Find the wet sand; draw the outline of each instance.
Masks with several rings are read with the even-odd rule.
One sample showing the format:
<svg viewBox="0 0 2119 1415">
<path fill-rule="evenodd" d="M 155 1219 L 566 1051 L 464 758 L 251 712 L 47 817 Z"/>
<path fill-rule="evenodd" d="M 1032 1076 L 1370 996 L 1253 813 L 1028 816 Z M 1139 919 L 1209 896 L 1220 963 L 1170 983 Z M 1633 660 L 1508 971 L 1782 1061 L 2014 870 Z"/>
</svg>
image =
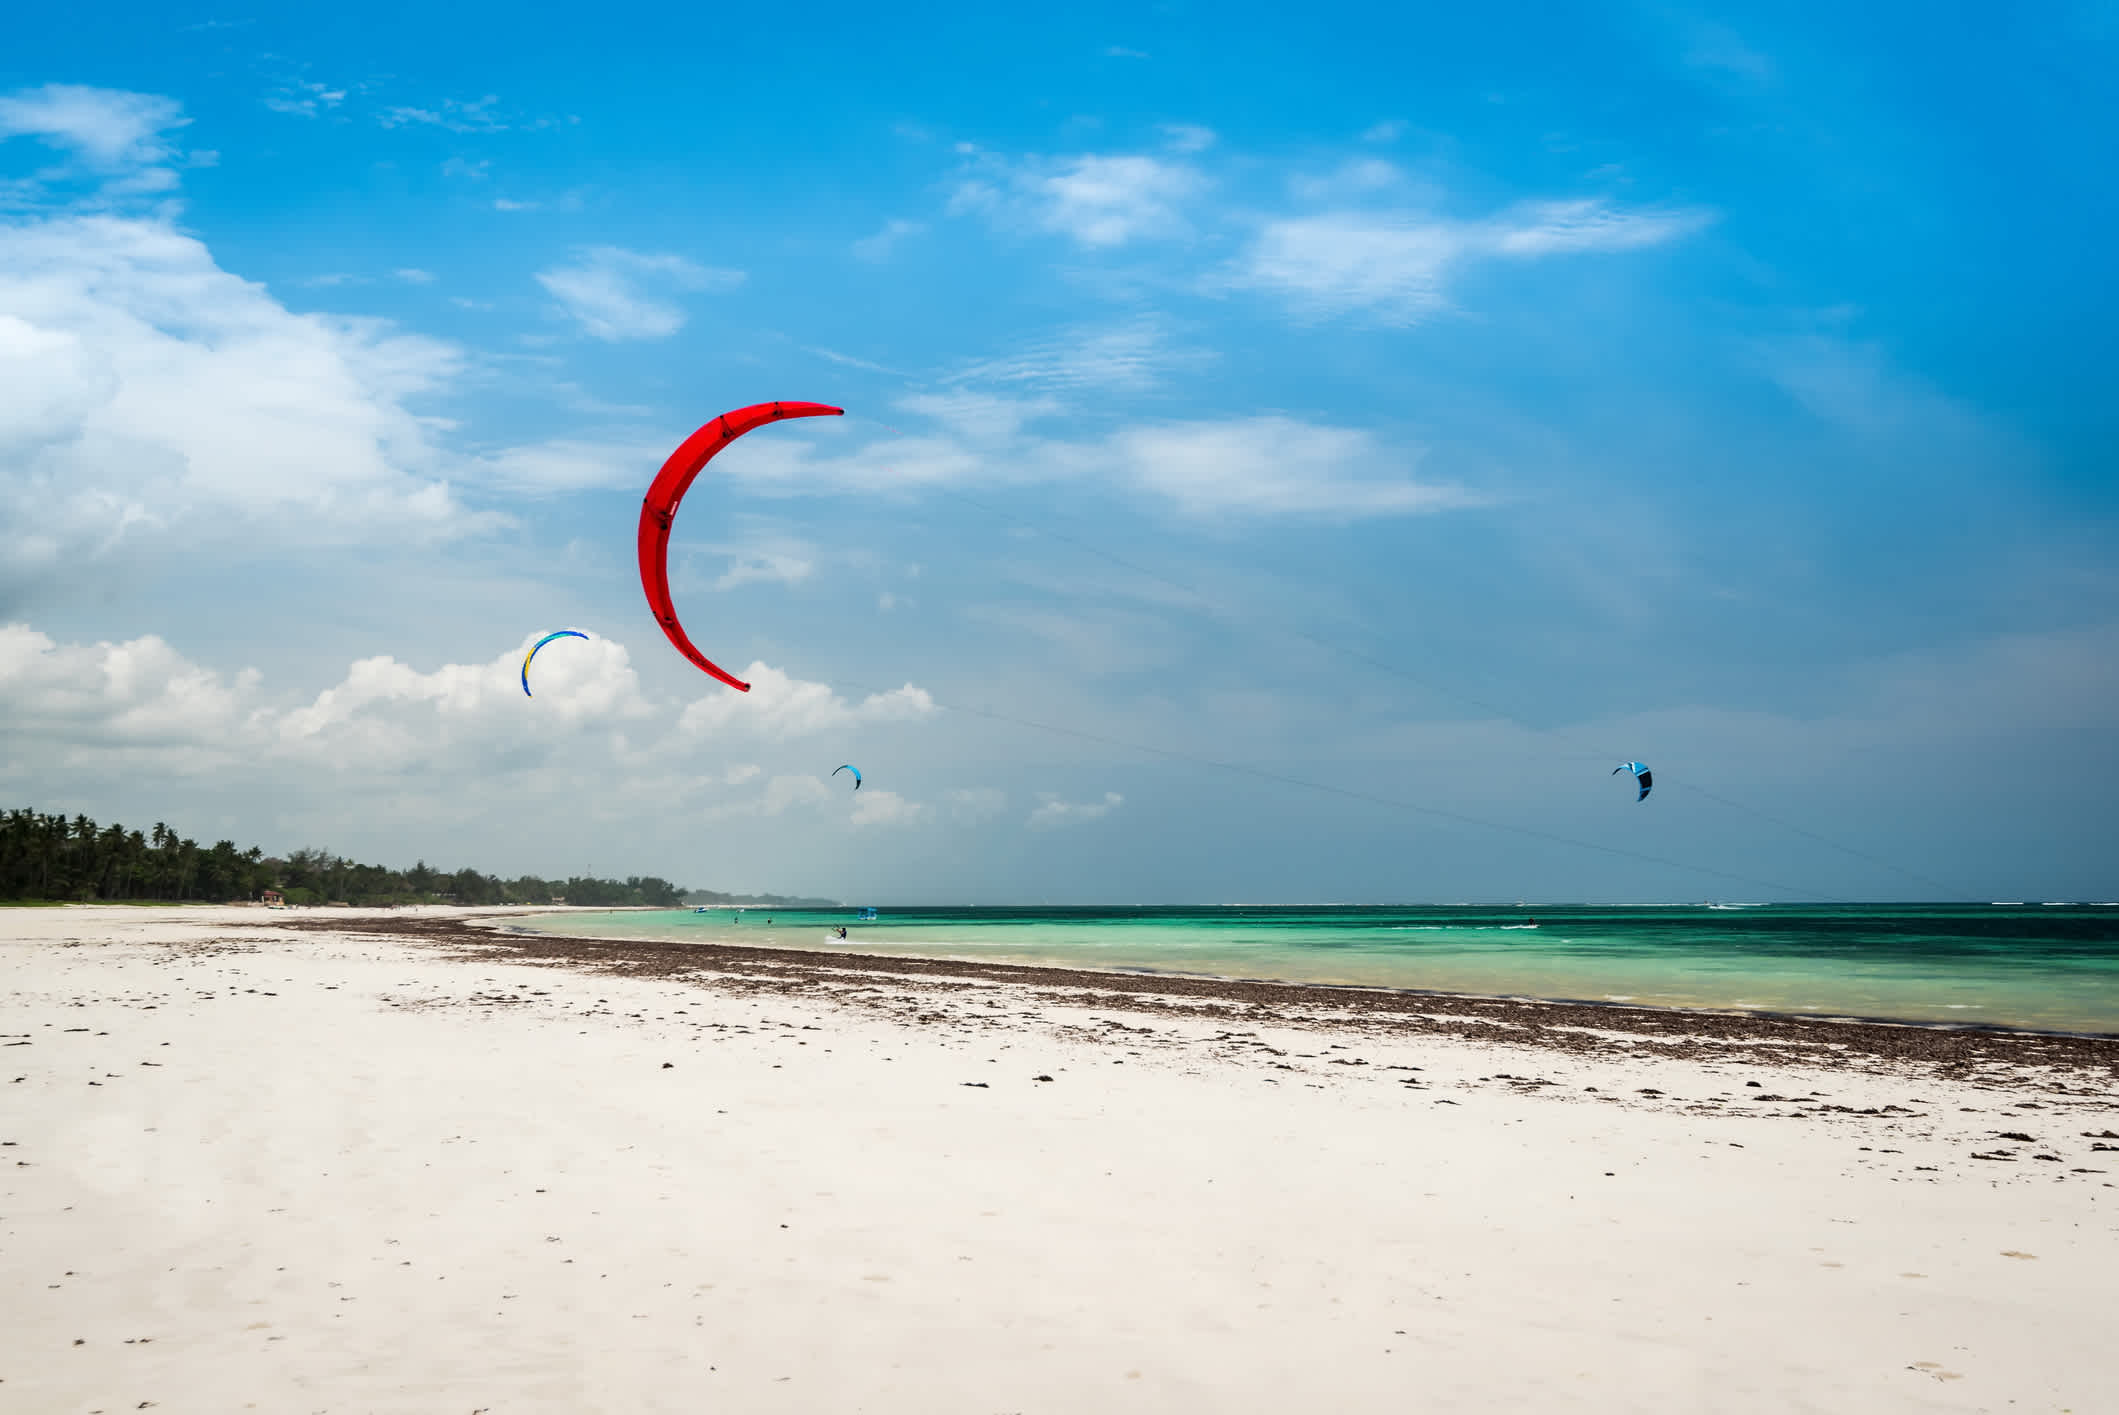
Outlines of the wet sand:
<svg viewBox="0 0 2119 1415">
<path fill-rule="evenodd" d="M 498 1411 L 2067 1410 L 2102 1409 L 2119 1172 L 2119 1041 L 837 955 L 511 935 L 462 912 L 73 909 L 0 912 L 0 1409 Z"/>
</svg>

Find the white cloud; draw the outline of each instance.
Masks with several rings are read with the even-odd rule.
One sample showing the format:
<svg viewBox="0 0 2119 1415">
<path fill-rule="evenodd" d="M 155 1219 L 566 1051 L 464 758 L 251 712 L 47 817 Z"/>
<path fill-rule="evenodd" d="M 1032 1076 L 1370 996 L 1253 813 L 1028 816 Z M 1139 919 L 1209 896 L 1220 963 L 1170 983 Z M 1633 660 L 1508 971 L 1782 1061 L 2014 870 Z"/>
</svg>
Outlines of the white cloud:
<svg viewBox="0 0 2119 1415">
<path fill-rule="evenodd" d="M 1023 397 L 982 393 L 964 389 L 940 393 L 910 395 L 895 401 L 898 408 L 933 420 L 954 435 L 982 447 L 995 447 L 1015 441 L 1029 422 L 1055 417 L 1064 406 L 1054 398 L 1039 396 Z M 918 439 L 900 439 L 917 443 Z"/>
<path fill-rule="evenodd" d="M 621 722 L 650 714 L 623 646 L 603 639 L 557 641 L 540 653 L 532 671 L 533 700 L 520 691 L 520 665 L 533 639 L 480 664 L 449 664 L 425 673 L 385 655 L 355 662 L 341 681 L 303 705 L 279 709 L 265 700 L 255 668 L 228 676 L 188 662 L 159 637 L 65 646 L 24 624 L 0 626 L 0 704 L 14 733 L 79 768 L 104 769 L 142 760 L 181 774 L 270 761 L 294 768 L 389 772 L 442 765 L 461 772 L 529 751 L 540 756 L 583 725 Z"/>
<path fill-rule="evenodd" d="M 1206 190 L 1207 180 L 1192 166 L 1145 155 L 1083 155 L 1052 159 L 1029 156 L 1013 163 L 988 155 L 975 155 L 969 172 L 955 187 L 950 206 L 953 213 L 977 211 L 1005 224 L 1022 225 L 1063 235 L 1088 248 L 1116 247 L 1136 240 L 1178 238 L 1190 232 L 1182 208 Z"/>
<path fill-rule="evenodd" d="M 0 711 L 19 750 L 34 749 L 45 764 L 78 764 L 105 758 L 115 763 L 150 754 L 177 772 L 206 770 L 231 760 L 259 680 L 254 671 L 230 679 L 187 662 L 159 637 L 149 636 L 121 644 L 60 645 L 44 634 L 20 623 L 0 626 Z"/>
<path fill-rule="evenodd" d="M 1102 53 L 1107 57 L 1144 60 L 1150 57 L 1146 52 L 1120 45 L 1106 46 Z"/>
<path fill-rule="evenodd" d="M 584 251 L 576 263 L 538 272 L 535 278 L 590 335 L 606 341 L 660 338 L 676 333 L 687 320 L 682 308 L 663 297 L 663 291 L 718 292 L 732 289 L 746 279 L 742 271 L 704 267 L 673 253 L 646 254 L 613 247 L 599 247 Z"/>
<path fill-rule="evenodd" d="M 268 109 L 293 116 L 316 117 L 339 106 L 347 96 L 347 90 L 334 88 L 324 83 L 296 80 L 266 96 L 263 102 Z"/>
<path fill-rule="evenodd" d="M 1594 199 L 1533 204 L 1520 209 L 1514 216 L 1490 224 L 1483 233 L 1495 254 L 1529 258 L 1555 254 L 1622 251 L 1670 243 L 1708 225 L 1712 216 L 1701 210 L 1616 210 Z"/>
<path fill-rule="evenodd" d="M 1324 175 L 1298 174 L 1290 179 L 1289 190 L 1299 200 L 1313 204 L 1366 198 L 1375 193 L 1403 186 L 1407 178 L 1397 165 L 1379 158 L 1367 157 L 1345 161 Z"/>
<path fill-rule="evenodd" d="M 1391 119 L 1378 122 L 1360 134 L 1360 139 L 1365 142 L 1376 143 L 1393 143 L 1408 129 L 1408 124 L 1402 119 Z"/>
<path fill-rule="evenodd" d="M 1447 224 L 1381 219 L 1359 213 L 1276 220 L 1267 224 L 1227 280 L 1233 286 L 1276 291 L 1311 311 L 1330 313 L 1369 308 L 1399 322 L 1410 322 L 1442 305 L 1442 272 L 1464 249 L 1458 233 Z"/>
<path fill-rule="evenodd" d="M 1308 313 L 1326 315 L 1363 311 L 1389 323 L 1413 323 L 1445 305 L 1444 281 L 1456 266 L 1480 259 L 1531 259 L 1566 254 L 1622 251 L 1669 243 L 1704 227 L 1712 216 L 1699 210 L 1629 211 L 1589 200 L 1532 204 L 1482 222 L 1465 222 L 1410 213 L 1335 212 L 1266 222 L 1245 254 L 1215 284 L 1277 292 Z"/>
<path fill-rule="evenodd" d="M 1229 421 L 1182 423 L 1124 430 L 1112 442 L 1123 476 L 1195 515 L 1257 515 L 1294 514 L 1344 516 L 1411 514 L 1482 505 L 1482 498 L 1459 487 L 1423 483 L 1411 479 L 1413 457 L 1388 454 L 1365 430 L 1316 425 L 1274 415 Z"/>
<path fill-rule="evenodd" d="M 68 155 L 70 161 L 0 185 L 0 208 L 35 205 L 55 189 L 77 184 L 93 188 L 97 205 L 108 207 L 149 198 L 166 198 L 179 184 L 178 168 L 214 165 L 217 153 L 184 154 L 166 135 L 190 123 L 176 102 L 161 96 L 72 85 L 52 84 L 0 96 L 0 140 L 31 136 Z"/>
<path fill-rule="evenodd" d="M 898 399 L 897 408 L 937 424 L 937 432 L 884 439 L 841 455 L 818 455 L 813 444 L 789 437 L 736 443 L 716 464 L 726 478 L 764 494 L 812 495 L 851 490 L 877 494 L 929 486 L 1100 481 L 1160 498 L 1188 516 L 1206 517 L 1310 515 L 1341 518 L 1422 513 L 1489 504 L 1487 498 L 1463 487 L 1417 481 L 1411 474 L 1418 452 L 1390 448 L 1369 431 L 1278 416 L 1135 425 L 1093 439 L 1067 440 L 1043 435 L 1034 428 L 1062 416 L 1066 406 L 1054 397 L 1014 398 L 961 389 Z"/>
<path fill-rule="evenodd" d="M 1026 823 L 1033 828 L 1046 828 L 1087 823 L 1105 817 L 1122 804 L 1125 797 L 1116 792 L 1106 792 L 1102 802 L 1076 803 L 1064 801 L 1049 793 L 1040 793 L 1042 803 L 1031 812 Z"/>
<path fill-rule="evenodd" d="M 1162 124 L 1166 146 L 1172 151 L 1181 154 L 1190 154 L 1206 150 L 1217 141 L 1217 133 L 1199 124 Z"/>
<path fill-rule="evenodd" d="M 105 171 L 148 166 L 172 160 L 177 152 L 164 133 L 189 124 L 176 101 L 161 96 L 73 85 L 50 84 L 0 97 L 0 137 L 35 136 Z"/>
<path fill-rule="evenodd" d="M 849 819 L 854 826 L 899 826 L 917 824 L 926 820 L 930 813 L 924 804 L 912 802 L 889 790 L 866 788 L 856 793 Z"/>
<path fill-rule="evenodd" d="M 12 531 L 0 544 L 0 573 L 93 575 L 87 561 L 147 531 L 207 544 L 270 520 L 275 544 L 356 539 L 382 530 L 394 540 L 457 534 L 484 524 L 459 505 L 446 480 L 448 460 L 410 402 L 444 387 L 462 367 L 460 351 L 442 342 L 398 333 L 385 323 L 292 314 L 261 287 L 220 269 L 202 243 L 158 221 L 87 215 L 0 226 L 0 421 L 0 506 Z"/>
<path fill-rule="evenodd" d="M 444 98 L 436 107 L 394 106 L 385 109 L 377 119 L 385 129 L 407 126 L 432 126 L 456 133 L 485 133 L 506 131 L 512 127 L 542 128 L 555 125 L 551 119 L 540 119 L 524 124 L 501 116 L 497 110 L 498 96 L 489 94 L 477 100 L 467 101 Z"/>
<path fill-rule="evenodd" d="M 779 815 L 793 807 L 819 804 L 831 798 L 834 793 L 824 780 L 814 775 L 782 775 L 773 777 L 768 783 L 759 807 L 766 815 Z"/>
<path fill-rule="evenodd" d="M 879 263 L 887 259 L 900 243 L 925 232 L 926 225 L 912 220 L 893 219 L 888 221 L 875 234 L 853 242 L 852 251 L 857 258 L 872 263 Z"/>
<path fill-rule="evenodd" d="M 668 455 L 670 449 L 647 443 L 597 442 L 574 439 L 557 439 L 546 442 L 498 450 L 480 455 L 465 466 L 466 478 L 480 483 L 522 492 L 545 494 L 630 486 L 648 479 Z"/>
<path fill-rule="evenodd" d="M 839 365 L 899 377 L 905 376 L 901 370 L 819 346 L 801 346 L 804 351 Z"/>
<path fill-rule="evenodd" d="M 1011 384 L 1055 391 L 1096 390 L 1143 391 L 1157 386 L 1168 372 L 1201 367 L 1216 357 L 1209 351 L 1172 348 L 1161 321 L 1144 316 L 1113 327 L 1079 327 L 1031 344 L 1010 355 L 968 364 L 947 377 L 949 384 Z"/>
<path fill-rule="evenodd" d="M 692 702 L 681 712 L 679 727 L 685 734 L 714 738 L 738 733 L 774 741 L 844 729 L 853 725 L 913 721 L 929 716 L 937 710 L 928 692 L 909 683 L 890 691 L 873 693 L 855 703 L 839 696 L 829 684 L 792 678 L 786 671 L 755 661 L 738 676 L 752 684 L 749 693 L 716 690 Z"/>
<path fill-rule="evenodd" d="M 727 590 L 754 583 L 796 584 L 808 579 L 816 568 L 818 549 L 811 543 L 783 535 L 761 534 L 741 544 L 715 544 L 702 547 L 709 552 L 727 557 L 730 565 L 711 583 L 714 590 Z"/>
<path fill-rule="evenodd" d="M 400 268 L 394 272 L 397 278 L 407 283 L 421 285 L 433 283 L 437 277 L 431 272 L 416 268 Z"/>
<path fill-rule="evenodd" d="M 270 732 L 282 750 L 355 769 L 403 768 L 447 754 L 505 752 L 504 742 L 533 743 L 590 721 L 606 723 L 651 715 L 623 645 L 601 638 L 556 640 L 539 653 L 530 673 L 532 696 L 522 693 L 522 659 L 539 636 L 530 636 L 516 648 L 479 664 L 448 664 L 426 673 L 384 655 L 354 662 L 343 681 L 321 693 L 307 705 L 270 718 Z"/>
</svg>

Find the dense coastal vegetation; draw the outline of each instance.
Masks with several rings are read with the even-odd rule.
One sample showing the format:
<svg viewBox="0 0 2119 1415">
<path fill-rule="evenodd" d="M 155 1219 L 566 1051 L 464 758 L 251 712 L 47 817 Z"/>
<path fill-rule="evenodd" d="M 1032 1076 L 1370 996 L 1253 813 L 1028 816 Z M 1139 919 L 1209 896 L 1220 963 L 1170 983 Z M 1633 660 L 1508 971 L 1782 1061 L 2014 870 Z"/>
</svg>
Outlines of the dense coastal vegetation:
<svg viewBox="0 0 2119 1415">
<path fill-rule="evenodd" d="M 467 868 L 448 873 L 419 862 L 408 870 L 361 864 L 322 850 L 298 849 L 278 858 L 224 839 L 207 848 L 158 822 L 146 833 L 115 824 L 103 828 L 90 818 L 12 809 L 0 815 L 0 901 L 224 902 L 261 900 L 271 890 L 290 904 L 341 903 L 364 906 L 423 903 L 496 904 L 547 904 L 561 898 L 569 904 L 675 906 L 683 902 L 788 904 L 779 896 L 735 896 L 707 890 L 691 891 L 658 877 L 545 879 L 527 874 L 508 880 Z"/>
</svg>

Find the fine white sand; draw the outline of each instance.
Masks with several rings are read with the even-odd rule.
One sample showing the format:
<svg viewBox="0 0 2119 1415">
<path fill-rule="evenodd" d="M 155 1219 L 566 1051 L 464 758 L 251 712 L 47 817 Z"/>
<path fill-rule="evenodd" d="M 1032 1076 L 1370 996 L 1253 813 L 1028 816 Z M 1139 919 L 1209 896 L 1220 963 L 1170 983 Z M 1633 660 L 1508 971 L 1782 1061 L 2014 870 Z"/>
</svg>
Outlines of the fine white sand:
<svg viewBox="0 0 2119 1415">
<path fill-rule="evenodd" d="M 2119 1159 L 2081 1135 L 2119 1128 L 2112 1090 L 1779 1069 L 1773 1088 L 1911 1116 L 1701 1115 L 1678 1099 L 1744 1091 L 1744 1068 L 1683 1060 L 1595 1060 L 1459 1040 L 1260 1027 L 1252 1055 L 1206 1047 L 1221 1026 L 1040 1001 L 992 985 L 907 993 L 902 1019 L 834 1003 L 461 957 L 392 939 L 237 928 L 275 922 L 262 910 L 0 909 L 0 1411 L 522 1412 L 2075 1411 L 2119 1410 L 2111 1355 Z M 1999 1130 L 2037 1132 L 2016 1163 L 1970 1159 Z"/>
</svg>

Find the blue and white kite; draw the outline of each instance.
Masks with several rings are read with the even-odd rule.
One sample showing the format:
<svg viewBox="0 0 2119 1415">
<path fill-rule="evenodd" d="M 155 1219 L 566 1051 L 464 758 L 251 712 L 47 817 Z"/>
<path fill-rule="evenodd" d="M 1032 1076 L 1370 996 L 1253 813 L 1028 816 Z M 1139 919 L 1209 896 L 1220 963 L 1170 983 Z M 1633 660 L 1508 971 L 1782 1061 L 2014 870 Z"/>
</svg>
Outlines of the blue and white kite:
<svg viewBox="0 0 2119 1415">
<path fill-rule="evenodd" d="M 1650 770 L 1645 764 L 1638 762 L 1628 762 L 1615 769 L 1612 774 L 1623 772 L 1630 772 L 1637 778 L 1638 790 L 1637 801 L 1646 799 L 1652 787 L 1652 776 Z"/>
<path fill-rule="evenodd" d="M 855 789 L 860 789 L 862 778 L 860 770 L 851 764 L 844 764 L 832 773 L 834 777 L 841 771 L 851 772 L 853 776 Z"/>
<path fill-rule="evenodd" d="M 587 640 L 589 636 L 581 631 L 570 629 L 564 629 L 546 635 L 528 650 L 522 663 L 521 674 L 522 686 L 526 696 L 532 696 L 528 679 L 528 674 L 532 661 L 545 646 L 560 638 L 571 637 Z"/>
</svg>

